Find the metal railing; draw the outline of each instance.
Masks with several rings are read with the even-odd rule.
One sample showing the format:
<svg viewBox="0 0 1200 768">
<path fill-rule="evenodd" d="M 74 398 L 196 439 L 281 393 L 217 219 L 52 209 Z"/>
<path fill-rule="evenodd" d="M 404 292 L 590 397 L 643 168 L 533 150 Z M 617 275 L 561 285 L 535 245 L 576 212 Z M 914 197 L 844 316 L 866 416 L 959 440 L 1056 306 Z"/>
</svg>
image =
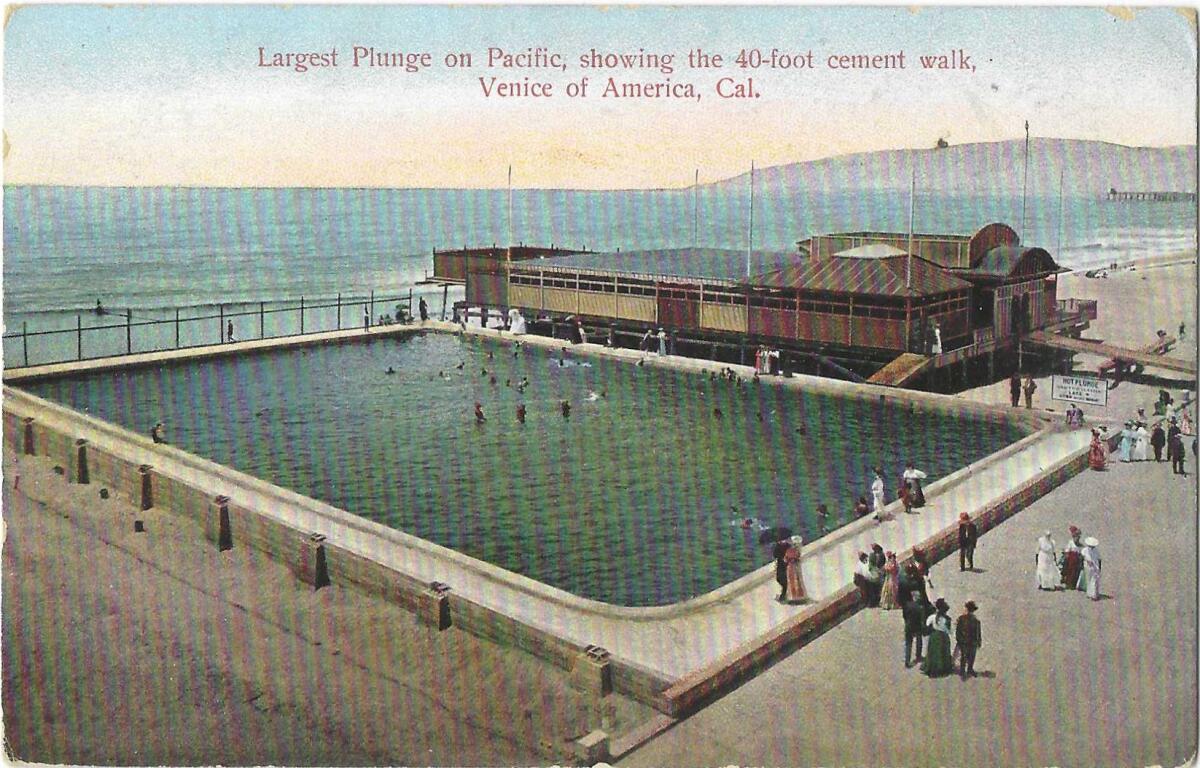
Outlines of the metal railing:
<svg viewBox="0 0 1200 768">
<path fill-rule="evenodd" d="M 228 303 L 193 309 L 201 314 L 190 314 L 178 308 L 136 310 L 106 310 L 102 314 L 83 312 L 75 314 L 73 327 L 30 331 L 27 320 L 21 323 L 21 331 L 3 334 L 3 353 L 6 366 L 21 367 L 187 348 L 240 341 L 275 338 L 376 325 L 390 316 L 392 322 L 402 321 L 397 315 L 402 311 L 411 319 L 416 313 L 417 297 L 410 288 L 406 294 L 385 296 L 337 294 L 336 298 L 311 302 L 305 298 L 271 301 Z M 439 294 L 428 296 L 430 318 L 444 316 L 450 306 Z M 99 324 L 85 325 L 85 318 L 94 317 Z M 148 319 L 134 319 L 138 311 Z"/>
</svg>

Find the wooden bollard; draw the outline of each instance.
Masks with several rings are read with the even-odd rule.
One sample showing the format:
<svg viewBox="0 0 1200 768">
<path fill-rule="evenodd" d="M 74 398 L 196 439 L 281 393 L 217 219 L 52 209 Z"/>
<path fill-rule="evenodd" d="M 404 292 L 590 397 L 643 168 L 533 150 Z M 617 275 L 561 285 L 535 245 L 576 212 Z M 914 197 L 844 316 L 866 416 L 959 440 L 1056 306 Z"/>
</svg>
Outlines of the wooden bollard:
<svg viewBox="0 0 1200 768">
<path fill-rule="evenodd" d="M 34 421 L 34 417 L 23 417 L 23 451 L 25 455 L 35 455 L 35 448 L 34 431 L 33 427 Z"/>
<path fill-rule="evenodd" d="M 152 466 L 143 464 L 139 466 L 138 471 L 140 478 L 140 509 L 144 511 L 153 508 L 152 471 Z"/>
<path fill-rule="evenodd" d="M 330 584 L 327 567 L 326 554 L 324 543 L 326 538 L 323 534 L 312 533 L 302 542 L 296 572 L 297 578 L 317 590 Z"/>
<path fill-rule="evenodd" d="M 602 698 L 612 692 L 612 679 L 609 651 L 599 646 L 589 645 L 577 658 L 571 673 L 570 680 L 571 685 L 579 690 Z"/>
<path fill-rule="evenodd" d="M 87 439 L 77 439 L 75 442 L 75 451 L 72 464 L 70 468 L 70 480 L 78 484 L 89 484 L 89 473 L 87 457 Z"/>
<path fill-rule="evenodd" d="M 207 540 L 215 544 L 219 551 L 229 550 L 233 547 L 228 505 L 230 498 L 219 494 L 209 502 L 208 513 L 205 517 L 205 536 Z"/>
<path fill-rule="evenodd" d="M 451 589 L 448 585 L 434 580 L 419 596 L 418 608 L 416 616 L 419 623 L 435 627 L 439 631 L 443 631 L 451 627 L 451 619 L 449 607 L 449 593 Z"/>
</svg>

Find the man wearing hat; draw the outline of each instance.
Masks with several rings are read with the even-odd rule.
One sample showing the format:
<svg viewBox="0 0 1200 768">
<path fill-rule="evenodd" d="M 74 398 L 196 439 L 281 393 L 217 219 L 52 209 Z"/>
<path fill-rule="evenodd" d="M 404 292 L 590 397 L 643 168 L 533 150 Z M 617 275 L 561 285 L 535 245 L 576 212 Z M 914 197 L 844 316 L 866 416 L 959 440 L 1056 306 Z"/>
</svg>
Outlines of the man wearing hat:
<svg viewBox="0 0 1200 768">
<path fill-rule="evenodd" d="M 973 557 L 978 537 L 977 527 L 966 512 L 962 512 L 959 517 L 960 571 L 966 571 L 969 563 L 970 570 L 974 571 Z"/>
<path fill-rule="evenodd" d="M 965 612 L 957 619 L 956 628 L 956 640 L 960 658 L 960 669 L 961 677 L 964 681 L 968 675 L 975 676 L 974 665 L 977 650 L 982 645 L 981 624 L 975 614 L 977 607 L 973 601 L 968 601 L 965 605 Z"/>
<path fill-rule="evenodd" d="M 1170 421 L 1170 426 L 1167 433 L 1168 437 L 1167 448 L 1167 458 L 1172 464 L 1172 470 L 1174 474 L 1183 475 L 1187 475 L 1184 466 L 1185 452 L 1180 427 L 1176 424 L 1176 420 L 1173 416 Z"/>
<path fill-rule="evenodd" d="M 904 623 L 905 653 L 905 667 L 910 669 L 913 663 L 919 663 L 923 661 L 924 628 L 928 619 L 934 612 L 933 606 L 929 604 L 922 592 L 918 590 L 912 590 L 909 596 L 902 604 L 902 612 Z M 912 656 L 914 641 L 916 648 L 915 661 Z"/>
</svg>

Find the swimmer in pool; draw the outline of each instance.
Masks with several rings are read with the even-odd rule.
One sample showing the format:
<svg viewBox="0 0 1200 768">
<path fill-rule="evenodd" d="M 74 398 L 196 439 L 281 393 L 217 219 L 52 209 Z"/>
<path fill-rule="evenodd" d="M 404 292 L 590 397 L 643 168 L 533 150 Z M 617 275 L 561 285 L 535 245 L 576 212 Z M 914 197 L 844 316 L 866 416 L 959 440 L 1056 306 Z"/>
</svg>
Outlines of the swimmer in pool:
<svg viewBox="0 0 1200 768">
<path fill-rule="evenodd" d="M 526 406 L 522 403 L 517 406 L 516 412 L 516 416 L 517 420 L 520 424 L 524 424 L 526 420 Z"/>
<path fill-rule="evenodd" d="M 486 422 L 486 418 L 483 412 L 481 403 L 477 402 L 474 405 L 474 413 L 476 424 L 482 424 Z"/>
<path fill-rule="evenodd" d="M 566 400 L 562 400 L 560 406 L 561 413 L 564 418 L 569 418 L 571 409 L 570 403 Z"/>
<path fill-rule="evenodd" d="M 389 366 L 387 370 L 386 369 L 385 374 L 390 375 L 392 375 L 396 373 L 396 372 L 393 367 Z"/>
</svg>

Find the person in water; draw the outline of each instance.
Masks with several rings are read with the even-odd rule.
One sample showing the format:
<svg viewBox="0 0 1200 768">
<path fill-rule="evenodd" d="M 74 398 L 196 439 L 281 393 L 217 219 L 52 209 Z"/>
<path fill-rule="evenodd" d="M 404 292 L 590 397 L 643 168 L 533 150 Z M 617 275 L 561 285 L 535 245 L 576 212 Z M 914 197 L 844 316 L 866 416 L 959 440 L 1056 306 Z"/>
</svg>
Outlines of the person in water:
<svg viewBox="0 0 1200 768">
<path fill-rule="evenodd" d="M 388 375 L 392 375 L 396 373 L 393 367 L 389 366 L 387 370 L 384 372 Z"/>
<path fill-rule="evenodd" d="M 106 314 L 106 311 L 102 305 L 101 300 L 97 298 L 96 305 L 94 311 L 96 315 L 102 315 Z"/>
<path fill-rule="evenodd" d="M 163 444 L 167 442 L 164 435 L 164 426 L 163 422 L 159 421 L 152 428 L 150 434 L 154 443 L 157 444 Z"/>
<path fill-rule="evenodd" d="M 570 403 L 566 400 L 562 400 L 560 405 L 562 416 L 565 418 L 569 418 L 571 409 Z"/>
<path fill-rule="evenodd" d="M 486 422 L 486 418 L 483 412 L 481 403 L 477 402 L 474 405 L 474 415 L 477 424 L 482 424 Z"/>
<path fill-rule="evenodd" d="M 526 421 L 526 407 L 523 403 L 517 405 L 516 412 L 516 416 L 517 420 L 520 424 L 524 424 Z"/>
</svg>

